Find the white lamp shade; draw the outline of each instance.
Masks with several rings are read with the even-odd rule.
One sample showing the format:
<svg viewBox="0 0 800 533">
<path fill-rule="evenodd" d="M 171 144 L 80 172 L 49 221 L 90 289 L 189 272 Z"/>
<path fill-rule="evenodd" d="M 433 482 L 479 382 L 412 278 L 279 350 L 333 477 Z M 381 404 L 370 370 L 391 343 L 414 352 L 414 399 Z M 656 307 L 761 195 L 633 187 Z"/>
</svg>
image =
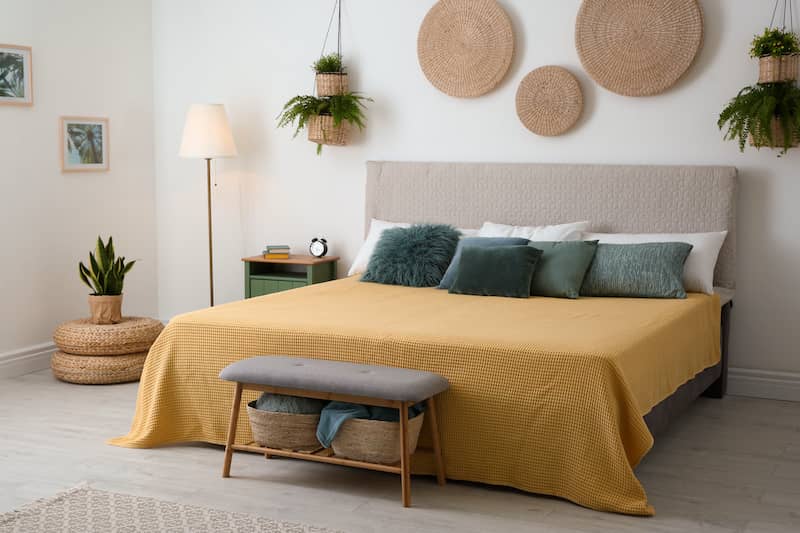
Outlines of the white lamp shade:
<svg viewBox="0 0 800 533">
<path fill-rule="evenodd" d="M 209 159 L 232 157 L 238 155 L 237 151 L 224 106 L 220 104 L 193 104 L 188 111 L 184 127 L 182 141 L 179 153 L 181 157 Z"/>
</svg>

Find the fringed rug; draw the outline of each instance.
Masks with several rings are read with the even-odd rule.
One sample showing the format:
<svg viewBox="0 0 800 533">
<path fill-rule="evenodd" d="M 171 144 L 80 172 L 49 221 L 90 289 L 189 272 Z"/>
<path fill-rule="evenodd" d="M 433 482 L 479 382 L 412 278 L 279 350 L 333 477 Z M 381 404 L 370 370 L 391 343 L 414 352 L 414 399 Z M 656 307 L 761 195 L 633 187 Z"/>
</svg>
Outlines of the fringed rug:
<svg viewBox="0 0 800 533">
<path fill-rule="evenodd" d="M 57 532 L 72 533 L 115 532 L 218 532 L 315 533 L 332 533 L 332 530 L 272 520 L 268 518 L 164 501 L 157 499 L 95 490 L 87 486 L 80 486 L 53 497 L 37 501 L 20 509 L 0 515 L 0 532 L 41 533 Z"/>
</svg>

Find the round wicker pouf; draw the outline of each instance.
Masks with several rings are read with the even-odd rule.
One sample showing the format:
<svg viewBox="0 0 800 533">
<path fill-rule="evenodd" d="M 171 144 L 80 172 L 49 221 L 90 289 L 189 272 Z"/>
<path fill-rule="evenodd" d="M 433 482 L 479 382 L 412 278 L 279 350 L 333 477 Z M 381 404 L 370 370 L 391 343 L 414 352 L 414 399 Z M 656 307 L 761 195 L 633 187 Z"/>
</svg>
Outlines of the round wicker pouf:
<svg viewBox="0 0 800 533">
<path fill-rule="evenodd" d="M 51 369 L 56 378 L 63 381 L 79 384 L 109 384 L 130 382 L 139 380 L 148 352 L 142 352 L 134 354 L 106 356 L 85 356 L 68 354 L 58 350 L 51 358 Z"/>
<path fill-rule="evenodd" d="M 55 344 L 65 353 L 77 355 L 121 355 L 147 351 L 163 329 L 163 324 L 158 320 L 142 317 L 123 317 L 122 321 L 116 324 L 106 325 L 98 325 L 91 323 L 89 319 L 82 319 L 66 322 L 58 326 L 53 335 Z"/>
<path fill-rule="evenodd" d="M 81 384 L 108 384 L 135 381 L 139 379 L 150 347 L 163 329 L 163 324 L 155 319 L 140 317 L 124 317 L 119 323 L 108 325 L 95 325 L 88 319 L 73 320 L 59 325 L 53 335 L 54 341 L 59 349 L 51 358 L 51 368 L 55 377 L 63 381 Z"/>
</svg>

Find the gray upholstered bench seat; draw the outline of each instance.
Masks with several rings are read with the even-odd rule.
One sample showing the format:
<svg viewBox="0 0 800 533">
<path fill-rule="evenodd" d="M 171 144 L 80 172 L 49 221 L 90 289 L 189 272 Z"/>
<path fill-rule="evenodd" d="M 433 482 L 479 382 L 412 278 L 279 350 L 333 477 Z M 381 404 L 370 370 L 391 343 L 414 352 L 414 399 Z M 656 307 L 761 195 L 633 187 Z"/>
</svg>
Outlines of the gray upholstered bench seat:
<svg viewBox="0 0 800 533">
<path fill-rule="evenodd" d="M 418 402 L 428 399 L 448 389 L 449 383 L 444 377 L 430 372 L 392 367 L 303 358 L 279 356 L 262 356 L 242 360 L 227 366 L 220 374 L 220 378 L 227 381 L 292 389 L 298 389 L 395 401 Z"/>
</svg>

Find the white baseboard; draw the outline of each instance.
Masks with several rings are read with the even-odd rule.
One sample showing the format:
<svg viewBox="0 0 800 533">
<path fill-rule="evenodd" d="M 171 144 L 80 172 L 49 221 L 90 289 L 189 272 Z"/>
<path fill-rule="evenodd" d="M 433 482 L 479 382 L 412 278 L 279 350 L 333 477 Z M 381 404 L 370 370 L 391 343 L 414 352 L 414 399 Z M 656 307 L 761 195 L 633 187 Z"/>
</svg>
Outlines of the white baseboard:
<svg viewBox="0 0 800 533">
<path fill-rule="evenodd" d="M 53 342 L 49 342 L 9 352 L 0 353 L 0 378 L 11 378 L 42 370 L 49 368 L 51 355 L 57 350 Z"/>
<path fill-rule="evenodd" d="M 800 402 L 800 373 L 759 370 L 739 368 L 729 368 L 728 392 L 732 395 Z"/>
</svg>

